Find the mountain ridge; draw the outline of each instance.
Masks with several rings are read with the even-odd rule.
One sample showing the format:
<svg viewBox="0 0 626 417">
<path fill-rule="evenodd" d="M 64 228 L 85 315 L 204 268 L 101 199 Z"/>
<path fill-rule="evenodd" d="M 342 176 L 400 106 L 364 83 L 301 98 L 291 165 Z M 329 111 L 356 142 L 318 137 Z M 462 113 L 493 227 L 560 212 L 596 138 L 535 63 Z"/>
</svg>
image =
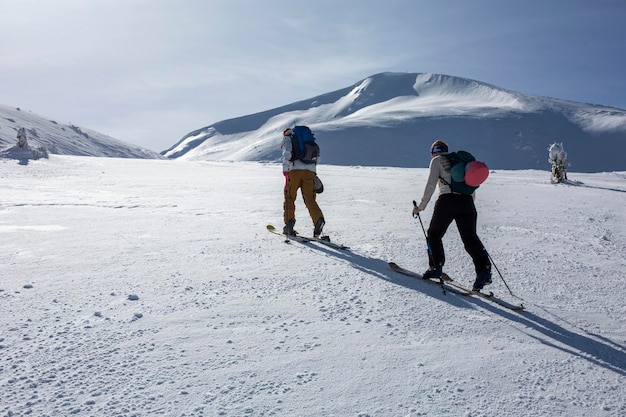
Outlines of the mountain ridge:
<svg viewBox="0 0 626 417">
<path fill-rule="evenodd" d="M 446 140 L 453 149 L 466 149 L 485 159 L 493 169 L 545 169 L 547 165 L 547 149 L 552 142 L 563 142 L 569 155 L 572 169 L 587 172 L 626 170 L 624 157 L 626 145 L 626 110 L 610 107 L 524 94 L 479 81 L 442 74 L 386 72 L 368 77 L 348 87 L 265 111 L 223 121 L 192 131 L 162 154 L 170 159 L 253 161 L 277 161 L 280 157 L 280 133 L 286 127 L 304 123 L 314 130 L 322 148 L 323 163 L 340 165 L 423 167 L 428 165 L 428 146 L 436 139 Z M 600 148 L 618 150 L 603 154 Z M 596 146 L 598 141 L 605 143 L 603 147 Z"/>
<path fill-rule="evenodd" d="M 129 144 L 101 133 L 69 123 L 58 122 L 37 114 L 14 107 L 0 105 L 0 147 L 8 147 L 17 144 L 17 132 L 24 127 L 29 145 L 36 147 L 44 147 L 52 154 L 87 156 L 151 159 L 158 159 L 162 158 L 159 153 L 135 145 Z"/>
</svg>

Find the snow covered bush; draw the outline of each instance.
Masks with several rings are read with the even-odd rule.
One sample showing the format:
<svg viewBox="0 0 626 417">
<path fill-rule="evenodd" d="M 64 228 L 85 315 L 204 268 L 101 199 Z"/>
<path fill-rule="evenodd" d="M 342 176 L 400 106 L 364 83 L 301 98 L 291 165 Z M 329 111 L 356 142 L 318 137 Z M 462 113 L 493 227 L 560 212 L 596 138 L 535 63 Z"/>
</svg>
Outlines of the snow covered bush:
<svg viewBox="0 0 626 417">
<path fill-rule="evenodd" d="M 41 146 L 37 148 L 31 148 L 32 153 L 33 155 L 33 159 L 38 159 L 43 158 L 48 159 L 49 157 L 48 151 L 46 147 L 42 146 Z"/>
<path fill-rule="evenodd" d="M 567 152 L 565 151 L 562 143 L 553 143 L 549 148 L 549 157 L 548 161 L 552 164 L 552 181 L 556 183 L 560 183 L 567 180 L 567 176 L 566 171 L 568 163 L 567 160 Z"/>
</svg>

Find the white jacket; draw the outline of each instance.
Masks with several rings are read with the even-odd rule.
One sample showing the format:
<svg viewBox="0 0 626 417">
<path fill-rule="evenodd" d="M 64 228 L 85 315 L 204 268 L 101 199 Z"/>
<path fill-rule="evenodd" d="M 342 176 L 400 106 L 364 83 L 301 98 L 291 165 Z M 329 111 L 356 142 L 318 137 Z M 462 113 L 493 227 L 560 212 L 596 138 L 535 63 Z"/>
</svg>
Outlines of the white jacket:
<svg viewBox="0 0 626 417">
<path fill-rule="evenodd" d="M 293 170 L 308 170 L 312 172 L 316 173 L 316 163 L 307 164 L 299 160 L 291 161 L 290 160 L 292 156 L 292 142 L 290 136 L 283 136 L 282 149 L 282 158 L 283 172 L 287 172 Z"/>
<path fill-rule="evenodd" d="M 448 184 L 451 180 L 450 166 L 447 158 L 441 156 L 447 154 L 440 154 L 431 159 L 429 167 L 429 175 L 422 198 L 418 206 L 421 212 L 426 208 L 438 184 L 439 186 L 439 195 L 452 193 L 452 192 Z M 446 182 L 442 181 L 442 177 Z"/>
</svg>

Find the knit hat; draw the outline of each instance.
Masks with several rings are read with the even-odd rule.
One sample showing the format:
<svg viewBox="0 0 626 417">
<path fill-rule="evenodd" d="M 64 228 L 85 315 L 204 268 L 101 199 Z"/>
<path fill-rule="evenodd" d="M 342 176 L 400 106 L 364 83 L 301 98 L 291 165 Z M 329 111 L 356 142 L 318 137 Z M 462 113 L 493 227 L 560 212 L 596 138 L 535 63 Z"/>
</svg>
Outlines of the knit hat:
<svg viewBox="0 0 626 417">
<path fill-rule="evenodd" d="M 291 136 L 293 133 L 292 129 L 290 128 L 288 128 L 283 131 L 283 136 Z"/>
<path fill-rule="evenodd" d="M 431 154 L 436 154 L 447 153 L 448 151 L 448 145 L 444 142 L 440 140 L 436 140 L 431 146 L 430 150 Z"/>
</svg>

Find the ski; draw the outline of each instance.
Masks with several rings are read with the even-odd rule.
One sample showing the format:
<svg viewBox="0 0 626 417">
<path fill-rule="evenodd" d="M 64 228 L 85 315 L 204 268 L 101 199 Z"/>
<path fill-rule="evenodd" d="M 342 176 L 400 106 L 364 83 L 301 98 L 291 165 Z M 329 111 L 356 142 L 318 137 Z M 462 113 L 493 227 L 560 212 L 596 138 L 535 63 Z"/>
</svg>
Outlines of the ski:
<svg viewBox="0 0 626 417">
<path fill-rule="evenodd" d="M 344 250 L 350 249 L 349 248 L 349 246 L 332 242 L 329 240 L 327 240 L 323 237 L 319 238 L 306 236 L 297 235 L 305 239 L 319 243 L 335 249 Z"/>
<path fill-rule="evenodd" d="M 265 227 L 272 233 L 280 235 L 286 238 L 286 242 L 290 240 L 294 240 L 299 242 L 304 243 L 316 242 L 332 248 L 342 250 L 346 250 L 350 248 L 345 245 L 335 243 L 330 241 L 323 238 L 319 238 L 307 236 L 304 236 L 299 234 L 287 236 L 282 233 L 276 229 L 273 225 L 270 224 Z"/>
<path fill-rule="evenodd" d="M 295 241 L 301 243 L 308 243 L 312 242 L 312 239 L 311 239 L 297 235 L 286 235 L 283 233 L 277 230 L 272 224 L 266 226 L 267 230 L 277 235 L 281 236 L 285 238 L 284 242 L 286 243 L 290 243 L 291 241 Z"/>
<path fill-rule="evenodd" d="M 401 267 L 393 262 L 388 262 L 391 269 L 403 275 L 418 279 L 424 282 L 439 286 L 445 292 L 449 291 L 456 294 L 466 296 L 472 296 L 471 291 L 468 291 L 456 288 L 456 287 L 448 285 L 451 279 L 446 275 L 444 274 L 443 280 L 424 279 L 422 275 L 418 273 Z"/>
<path fill-rule="evenodd" d="M 455 287 L 466 291 L 470 291 L 471 295 L 479 297 L 497 304 L 508 309 L 515 311 L 524 311 L 525 307 L 521 304 L 516 304 L 510 303 L 498 297 L 492 292 L 482 292 L 478 290 L 474 290 L 454 280 L 450 280 L 449 284 Z"/>
<path fill-rule="evenodd" d="M 454 280 L 446 274 L 443 274 L 443 281 L 439 281 L 431 279 L 423 279 L 421 274 L 403 268 L 393 262 L 388 262 L 391 269 L 397 272 L 414 278 L 421 279 L 422 281 L 441 286 L 446 290 L 462 295 L 469 296 L 475 296 L 494 303 L 511 310 L 516 311 L 523 311 L 524 307 L 522 304 L 516 305 L 501 299 L 494 295 L 493 292 L 485 293 L 478 291 L 476 291 Z"/>
</svg>

